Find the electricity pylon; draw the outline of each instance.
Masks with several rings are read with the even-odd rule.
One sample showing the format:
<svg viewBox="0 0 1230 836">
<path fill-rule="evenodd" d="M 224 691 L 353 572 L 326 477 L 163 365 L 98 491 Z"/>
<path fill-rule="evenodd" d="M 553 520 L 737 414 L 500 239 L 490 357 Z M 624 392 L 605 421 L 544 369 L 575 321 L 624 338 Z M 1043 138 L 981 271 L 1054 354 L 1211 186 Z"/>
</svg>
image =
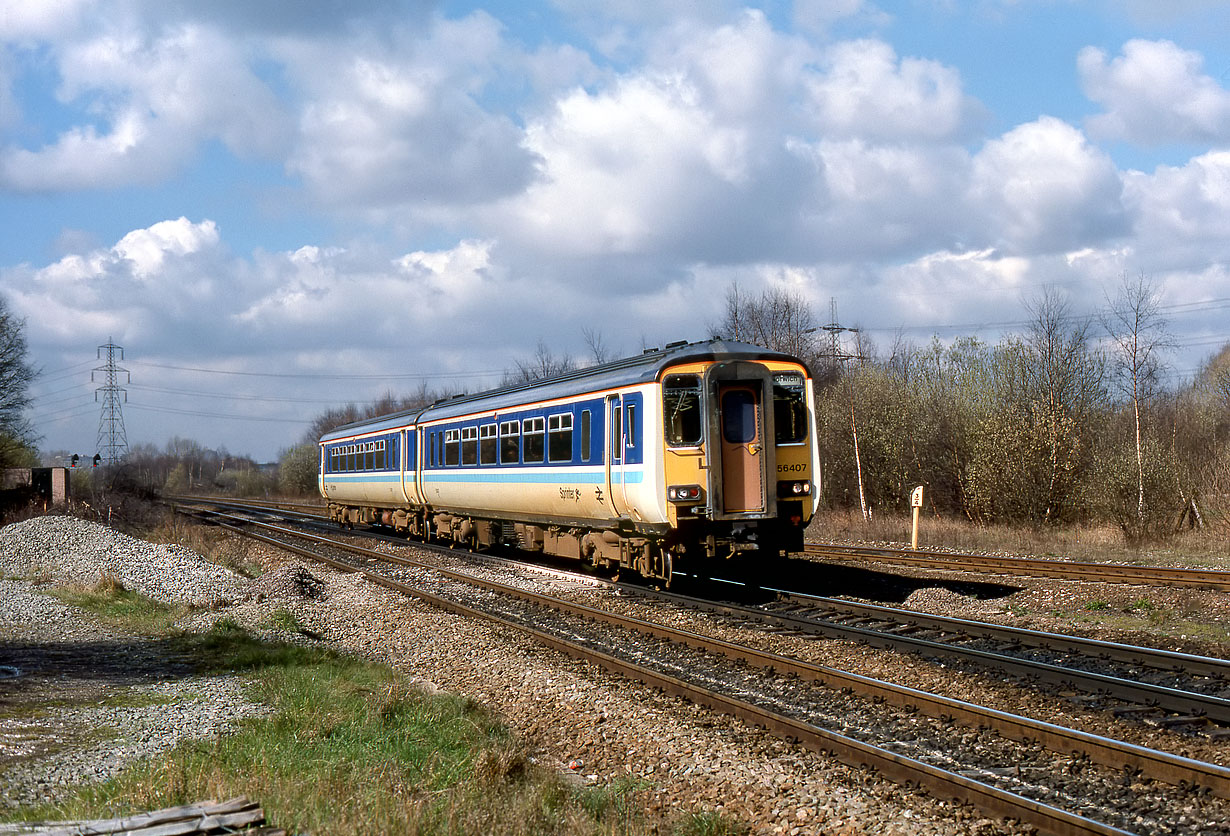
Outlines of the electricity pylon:
<svg viewBox="0 0 1230 836">
<path fill-rule="evenodd" d="M 98 347 L 98 360 L 106 353 L 106 364 L 93 370 L 90 377 L 93 383 L 95 373 L 104 373 L 106 383 L 96 390 L 96 402 L 101 399 L 102 404 L 97 441 L 97 451 L 105 465 L 115 465 L 128 451 L 128 447 L 121 406 L 121 398 L 126 403 L 126 390 L 119 385 L 118 377 L 121 373 L 127 376 L 126 382 L 130 382 L 130 373 L 116 364 L 116 359 L 123 360 L 123 347 L 114 344 L 109 337 L 109 343 Z"/>
</svg>

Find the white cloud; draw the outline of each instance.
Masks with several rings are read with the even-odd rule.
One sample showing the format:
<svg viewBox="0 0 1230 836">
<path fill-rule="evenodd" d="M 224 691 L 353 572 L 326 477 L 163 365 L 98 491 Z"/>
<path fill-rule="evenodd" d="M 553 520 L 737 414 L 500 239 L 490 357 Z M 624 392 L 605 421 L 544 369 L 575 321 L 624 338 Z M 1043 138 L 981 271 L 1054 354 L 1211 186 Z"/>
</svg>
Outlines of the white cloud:
<svg viewBox="0 0 1230 836">
<path fill-rule="evenodd" d="M 215 268 L 226 263 L 221 248 L 218 230 L 212 221 L 193 222 L 181 217 L 130 232 L 113 246 L 69 255 L 40 269 L 18 268 L 0 273 L 13 296 L 15 309 L 28 318 L 32 341 L 78 341 L 83 332 L 110 334 L 118 339 L 136 334 L 155 335 L 170 341 L 186 340 L 206 324 L 215 311 L 224 309 L 232 296 L 217 279 L 232 272 Z"/>
<path fill-rule="evenodd" d="M 1181 167 L 1161 166 L 1151 175 L 1132 171 L 1126 176 L 1125 199 L 1132 208 L 1135 220 L 1135 243 L 1142 263 L 1149 266 L 1192 269 L 1203 263 L 1230 261 L 1230 151 L 1213 151 L 1195 158 Z"/>
<path fill-rule="evenodd" d="M 1131 40 L 1124 45 L 1122 55 L 1108 61 L 1106 53 L 1094 47 L 1085 47 L 1078 56 L 1078 66 L 1085 95 L 1105 108 L 1105 112 L 1088 119 L 1089 132 L 1094 136 L 1152 145 L 1176 141 L 1224 143 L 1230 141 L 1230 91 L 1202 72 L 1203 58 L 1199 53 L 1183 49 L 1169 41 Z"/>
<path fill-rule="evenodd" d="M 829 50 L 821 73 L 807 81 L 816 129 L 828 137 L 922 141 L 958 137 L 967 132 L 978 111 L 976 103 L 964 94 L 959 72 L 930 59 L 898 58 L 891 46 L 881 41 L 861 40 L 838 43 Z"/>
<path fill-rule="evenodd" d="M 435 319 L 442 315 L 463 314 L 492 284 L 491 241 L 463 240 L 455 247 L 441 251 L 415 251 L 396 259 L 394 263 L 403 275 L 417 280 L 418 286 L 415 292 L 422 298 L 432 299 L 431 304 L 420 309 L 421 317 Z"/>
<path fill-rule="evenodd" d="M 510 208 L 521 230 L 539 242 L 573 253 L 616 252 L 651 249 L 681 233 L 684 226 L 697 223 L 696 215 L 707 208 L 696 203 L 711 186 L 739 181 L 746 173 L 745 134 L 739 129 L 720 126 L 698 100 L 695 89 L 682 77 L 626 78 L 608 92 L 594 95 L 578 89 L 559 101 L 553 114 L 527 128 L 527 146 L 542 159 L 542 179 Z"/>
<path fill-rule="evenodd" d="M 799 81 L 814 58 L 814 50 L 803 40 L 775 31 L 761 11 L 748 9 L 730 23 L 714 26 L 680 25 L 671 30 L 668 37 L 660 41 L 648 65 L 664 74 L 678 74 L 694 87 L 699 102 L 723 120 L 741 122 L 749 131 L 762 122 L 770 129 L 777 129 L 787 119 L 790 97 L 797 95 Z"/>
<path fill-rule="evenodd" d="M 813 160 L 818 176 L 814 198 L 803 208 L 799 234 L 814 244 L 812 257 L 834 262 L 848 258 L 892 258 L 939 246 L 953 246 L 968 233 L 969 222 L 965 190 L 971 167 L 969 154 L 959 146 L 891 144 L 873 144 L 857 139 L 821 141 L 809 146 L 795 145 Z"/>
<path fill-rule="evenodd" d="M 883 307 L 875 313 L 875 321 L 883 323 L 886 312 L 892 320 L 904 323 L 923 323 L 1004 321 L 1004 300 L 1019 301 L 1023 293 L 1028 293 L 1032 263 L 1030 259 L 1000 254 L 991 248 L 979 250 L 957 251 L 942 250 L 925 254 L 906 263 L 888 267 L 884 270 L 876 291 Z"/>
<path fill-rule="evenodd" d="M 852 19 L 860 19 L 875 24 L 885 24 L 891 18 L 867 0 L 794 0 L 792 12 L 795 24 L 806 30 L 824 34 L 836 22 Z"/>
<path fill-rule="evenodd" d="M 239 44 L 203 27 L 185 27 L 152 40 L 134 31 L 109 32 L 65 45 L 58 53 L 61 82 L 58 96 L 64 105 L 77 104 L 99 121 L 70 126 L 52 143 L 36 149 L 9 147 L 0 158 L 0 184 L 19 191 L 55 191 L 157 182 L 189 161 L 201 141 L 219 137 L 238 157 L 270 156 L 284 146 L 287 124 L 280 104 L 267 86 L 254 75 Z"/>
<path fill-rule="evenodd" d="M 15 42 L 39 40 L 60 35 L 76 26 L 84 9 L 90 5 L 92 0 L 18 0 L 0 0 L 0 41 Z"/>
<path fill-rule="evenodd" d="M 533 174 L 533 161 L 521 145 L 521 130 L 510 117 L 485 110 L 475 99 L 495 76 L 502 49 L 498 24 L 486 14 L 476 13 L 460 21 L 436 20 L 427 36 L 397 35 L 394 48 L 374 48 L 366 42 L 339 51 L 337 43 L 299 45 L 283 54 L 305 92 L 298 145 L 288 160 L 288 170 L 304 179 L 324 202 L 352 206 L 463 206 L 521 190 Z"/>
<path fill-rule="evenodd" d="M 505 202 L 503 215 L 508 237 L 572 255 L 671 253 L 686 261 L 758 260 L 767 257 L 837 257 L 870 247 L 893 250 L 935 235 L 959 204 L 969 157 L 960 147 L 942 142 L 966 131 L 977 105 L 963 93 L 958 73 L 935 62 L 897 59 L 889 46 L 872 40 L 837 45 L 823 56 L 801 39 L 775 32 L 761 12 L 746 11 L 730 23 L 715 27 L 689 22 L 664 33 L 650 52 L 652 62 L 598 90 L 574 89 L 526 127 L 526 144 L 542 161 L 540 178 L 523 195 Z"/>
<path fill-rule="evenodd" d="M 219 234 L 213 221 L 207 220 L 198 224 L 181 217 L 177 220 L 159 222 L 148 228 L 127 233 L 112 249 L 115 254 L 131 263 L 133 274 L 139 278 L 152 278 L 159 272 L 168 257 L 182 257 L 216 246 L 219 242 Z"/>
<path fill-rule="evenodd" d="M 1117 168 L 1106 154 L 1090 145 L 1080 131 L 1057 118 L 1045 117 L 1020 126 L 989 142 L 974 157 L 970 196 L 972 216 L 983 227 L 986 245 L 1002 246 L 1014 254 L 1055 252 L 1069 250 L 1127 232 L 1127 222 L 1122 202 L 1122 183 Z"/>
</svg>

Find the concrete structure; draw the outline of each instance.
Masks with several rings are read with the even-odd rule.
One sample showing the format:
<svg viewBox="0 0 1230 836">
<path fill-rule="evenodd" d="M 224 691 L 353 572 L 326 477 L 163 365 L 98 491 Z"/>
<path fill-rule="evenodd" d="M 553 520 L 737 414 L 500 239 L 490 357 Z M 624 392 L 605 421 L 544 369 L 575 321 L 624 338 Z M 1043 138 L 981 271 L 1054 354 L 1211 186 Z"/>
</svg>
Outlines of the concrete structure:
<svg viewBox="0 0 1230 836">
<path fill-rule="evenodd" d="M 62 509 L 66 508 L 71 497 L 71 484 L 68 468 L 58 467 L 49 468 L 6 468 L 0 475 L 0 489 L 9 501 L 4 504 L 27 497 L 29 501 L 41 501 L 47 509 L 53 508 Z"/>
</svg>

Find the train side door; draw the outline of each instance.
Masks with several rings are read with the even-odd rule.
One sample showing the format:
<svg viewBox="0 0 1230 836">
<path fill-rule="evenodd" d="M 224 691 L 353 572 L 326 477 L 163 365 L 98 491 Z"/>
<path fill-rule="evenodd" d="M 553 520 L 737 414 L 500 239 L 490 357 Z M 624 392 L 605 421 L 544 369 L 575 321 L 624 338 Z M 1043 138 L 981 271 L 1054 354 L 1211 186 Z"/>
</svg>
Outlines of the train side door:
<svg viewBox="0 0 1230 836">
<path fill-rule="evenodd" d="M 762 389 L 757 385 L 737 382 L 721 383 L 718 388 L 724 513 L 761 512 L 765 510 L 763 419 Z"/>
<path fill-rule="evenodd" d="M 607 432 L 605 460 L 606 495 L 613 516 L 622 518 L 626 513 L 626 502 L 624 496 L 624 432 L 623 425 L 624 409 L 621 395 L 609 395 L 606 400 L 606 424 Z"/>
</svg>

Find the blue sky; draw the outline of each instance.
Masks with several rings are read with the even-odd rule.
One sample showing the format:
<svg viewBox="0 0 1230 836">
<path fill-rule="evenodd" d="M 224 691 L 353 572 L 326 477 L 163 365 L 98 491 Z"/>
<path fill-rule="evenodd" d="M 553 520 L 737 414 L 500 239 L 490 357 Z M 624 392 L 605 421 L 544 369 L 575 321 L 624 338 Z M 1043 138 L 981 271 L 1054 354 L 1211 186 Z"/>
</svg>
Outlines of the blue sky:
<svg viewBox="0 0 1230 836">
<path fill-rule="evenodd" d="M 32 359 L 44 369 L 33 412 L 45 449 L 93 453 L 99 416 L 89 373 L 108 338 L 124 346 L 132 381 L 124 414 L 130 446 L 181 436 L 266 460 L 300 439 L 308 419 L 329 406 L 427 387 L 484 387 L 542 344 L 583 359 L 588 327 L 616 354 L 708 333 L 730 284 L 798 292 L 825 322 L 831 306 L 887 349 L 898 332 L 915 341 L 973 333 L 993 343 L 1046 287 L 1064 293 L 1074 313 L 1096 315 L 1123 276 L 1147 275 L 1157 286 L 1179 346 L 1170 358 L 1174 380 L 1190 374 L 1230 336 L 1230 3 L 1210 0 L 783 0 L 757 5 L 687 0 L 566 0 L 506 3 L 353 0 L 252 3 L 245 0 L 0 0 L 0 294 L 26 322 Z"/>
</svg>

